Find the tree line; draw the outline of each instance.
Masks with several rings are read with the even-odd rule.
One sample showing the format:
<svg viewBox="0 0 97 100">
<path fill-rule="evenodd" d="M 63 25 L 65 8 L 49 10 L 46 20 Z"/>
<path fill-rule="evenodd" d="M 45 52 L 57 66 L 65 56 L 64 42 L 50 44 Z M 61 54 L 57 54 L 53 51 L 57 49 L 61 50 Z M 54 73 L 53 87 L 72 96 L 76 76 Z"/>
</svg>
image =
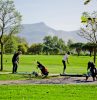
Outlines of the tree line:
<svg viewBox="0 0 97 100">
<path fill-rule="evenodd" d="M 97 47 L 97 46 L 93 44 L 88 42 L 89 43 L 84 43 L 78 42 L 74 43 L 72 40 L 68 40 L 68 42 L 66 43 L 60 38 L 59 38 L 56 36 L 45 36 L 43 39 L 43 43 L 33 43 L 29 46 L 25 38 L 21 38 L 17 36 L 11 35 L 13 36 L 10 36 L 8 40 L 5 44 L 4 47 L 4 52 L 2 53 L 7 54 L 12 54 L 18 50 L 21 50 L 23 54 L 34 54 L 32 55 L 38 54 L 53 55 L 57 55 L 61 54 L 60 55 L 64 54 L 68 51 L 69 51 L 73 54 L 75 54 L 79 56 L 82 55 L 88 55 L 92 56 L 93 54 L 93 50 L 94 52 L 95 47 Z M 7 36 L 5 35 L 3 39 L 6 40 Z"/>
<path fill-rule="evenodd" d="M 52 36 L 45 36 L 43 40 L 43 43 L 34 43 L 29 46 L 26 40 L 27 39 L 21 38 L 17 36 L 12 35 L 12 37 L 11 35 L 5 44 L 4 43 L 4 48 L 3 53 L 8 54 L 13 54 L 15 51 L 20 50 L 21 50 L 23 54 L 48 54 L 46 55 L 51 54 L 60 54 L 65 53 L 68 49 L 64 41 L 56 36 L 50 37 Z M 4 35 L 3 41 L 5 41 L 8 36 L 6 35 Z"/>
</svg>

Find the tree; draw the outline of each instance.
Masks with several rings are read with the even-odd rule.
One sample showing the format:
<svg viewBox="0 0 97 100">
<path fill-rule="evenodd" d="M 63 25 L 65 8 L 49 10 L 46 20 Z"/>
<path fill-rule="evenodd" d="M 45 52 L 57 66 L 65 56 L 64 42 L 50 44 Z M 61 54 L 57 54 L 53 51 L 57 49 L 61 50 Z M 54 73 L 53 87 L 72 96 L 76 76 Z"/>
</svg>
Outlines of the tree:
<svg viewBox="0 0 97 100">
<path fill-rule="evenodd" d="M 51 50 L 53 49 L 48 46 L 47 45 L 43 44 L 43 54 L 44 52 L 47 56 L 50 52 L 51 51 L 53 51 Z"/>
<path fill-rule="evenodd" d="M 97 41 L 97 12 L 92 12 L 94 13 L 90 14 L 86 12 L 84 12 L 81 18 L 83 24 L 83 28 L 82 26 L 81 29 L 79 33 L 78 34 L 82 37 L 86 39 L 91 43 L 94 45 L 94 64 L 96 60 L 96 51 L 97 47 L 96 49 Z"/>
<path fill-rule="evenodd" d="M 60 54 L 63 54 L 68 51 L 68 47 L 66 46 L 64 41 L 60 38 L 58 41 L 57 46 L 59 48 Z"/>
<path fill-rule="evenodd" d="M 72 43 L 73 45 L 73 42 L 70 38 L 67 43 L 67 45 L 69 48 Z"/>
<path fill-rule="evenodd" d="M 47 46 L 51 47 L 52 45 L 52 41 L 53 43 L 52 38 L 51 36 L 45 36 L 43 40 L 43 43 Z"/>
<path fill-rule="evenodd" d="M 4 52 L 6 53 L 10 53 L 11 54 L 18 50 L 18 44 L 14 37 L 12 35 L 5 44 L 4 47 Z"/>
<path fill-rule="evenodd" d="M 53 54 L 64 53 L 64 51 L 67 51 L 67 48 L 64 41 L 56 36 L 50 37 L 52 36 L 47 36 L 43 38 L 45 39 L 44 40 L 43 45 L 44 43 L 43 51 L 47 54 Z"/>
<path fill-rule="evenodd" d="M 70 46 L 74 43 L 70 38 L 67 43 L 67 46 L 69 50 L 67 51 L 71 51 L 71 50 Z"/>
<path fill-rule="evenodd" d="M 12 34 L 18 33 L 20 29 L 21 15 L 20 14 L 15 8 L 14 2 L 11 0 L 0 0 L 0 37 L 1 51 L 1 72 L 3 69 L 3 53 L 4 49 L 3 51 L 4 45 Z M 4 42 L 3 38 L 4 34 L 7 34 L 8 36 Z"/>
<path fill-rule="evenodd" d="M 28 45 L 28 44 L 24 38 L 22 38 L 15 36 L 11 35 L 7 41 L 4 46 L 4 53 L 11 53 L 11 54 L 18 50 L 21 50 L 23 54 L 27 53 Z M 6 35 L 5 35 L 4 34 L 3 38 L 5 41 L 8 36 Z"/>
<path fill-rule="evenodd" d="M 58 42 L 59 40 L 57 36 L 53 36 L 52 39 L 52 48 L 51 46 L 52 50 L 51 48 L 52 54 L 58 54 L 59 52 L 59 47 Z"/>
<path fill-rule="evenodd" d="M 45 52 L 47 54 L 51 54 L 52 53 L 53 41 L 52 37 L 50 36 L 45 36 L 43 40 L 43 44 L 44 48 L 43 46 L 43 52 Z"/>
<path fill-rule="evenodd" d="M 78 52 L 78 56 L 79 56 L 82 49 L 83 43 L 73 43 L 75 44 L 71 44 L 70 47 L 71 48 L 77 49 L 76 50 L 77 54 Z"/>
<path fill-rule="evenodd" d="M 82 49 L 86 51 L 87 49 L 90 53 L 90 58 L 92 55 L 92 53 L 94 49 L 94 45 L 91 43 L 87 43 L 83 45 Z"/>
<path fill-rule="evenodd" d="M 27 49 L 28 49 L 27 45 L 23 43 L 19 44 L 18 45 L 18 50 L 22 52 L 22 54 L 23 54 L 27 53 Z"/>
<path fill-rule="evenodd" d="M 43 45 L 40 43 L 36 44 L 32 44 L 28 50 L 29 53 L 36 54 L 41 54 L 43 49 Z"/>
</svg>

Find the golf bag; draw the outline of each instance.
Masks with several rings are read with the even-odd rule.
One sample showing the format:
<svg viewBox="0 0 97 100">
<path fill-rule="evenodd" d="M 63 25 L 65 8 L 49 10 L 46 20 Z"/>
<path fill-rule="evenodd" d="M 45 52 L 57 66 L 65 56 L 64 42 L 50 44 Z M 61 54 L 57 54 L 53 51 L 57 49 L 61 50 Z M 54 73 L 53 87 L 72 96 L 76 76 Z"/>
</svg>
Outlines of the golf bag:
<svg viewBox="0 0 97 100">
<path fill-rule="evenodd" d="M 41 70 L 41 74 L 47 76 L 48 76 L 48 72 L 49 73 L 47 69 L 39 62 L 37 60 L 37 67 Z"/>
</svg>

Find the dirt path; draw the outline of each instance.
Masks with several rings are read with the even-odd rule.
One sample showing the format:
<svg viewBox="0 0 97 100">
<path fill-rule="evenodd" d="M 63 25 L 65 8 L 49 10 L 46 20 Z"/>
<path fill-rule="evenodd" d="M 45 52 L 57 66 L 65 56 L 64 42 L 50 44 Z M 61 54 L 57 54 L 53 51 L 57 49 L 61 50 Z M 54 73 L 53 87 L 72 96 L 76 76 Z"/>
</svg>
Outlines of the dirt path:
<svg viewBox="0 0 97 100">
<path fill-rule="evenodd" d="M 92 81 L 92 80 L 91 76 L 87 82 L 85 81 L 85 77 L 65 77 L 61 76 L 63 77 L 56 77 L 48 79 L 37 79 L 23 80 L 9 80 L 11 81 L 8 80 L 4 81 L 0 81 L 0 85 L 13 84 L 97 84 L 97 81 Z"/>
</svg>

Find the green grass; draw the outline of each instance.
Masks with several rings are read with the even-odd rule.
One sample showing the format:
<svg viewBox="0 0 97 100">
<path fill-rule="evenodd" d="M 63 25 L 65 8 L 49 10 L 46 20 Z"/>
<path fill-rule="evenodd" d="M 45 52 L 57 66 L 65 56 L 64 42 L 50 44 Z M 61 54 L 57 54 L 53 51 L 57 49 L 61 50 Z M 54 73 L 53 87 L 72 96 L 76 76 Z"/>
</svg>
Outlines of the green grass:
<svg viewBox="0 0 97 100">
<path fill-rule="evenodd" d="M 40 75 L 37 77 L 36 77 L 33 75 L 29 76 L 28 74 L 21 74 L 23 73 L 19 74 L 14 74 L 8 73 L 10 74 L 0 74 L 0 81 L 11 80 L 34 80 L 32 79 L 36 80 L 40 80 L 43 79 L 41 75 Z M 49 76 L 45 79 L 49 79 L 52 78 L 52 76 Z M 53 79 L 55 77 L 59 77 L 57 76 L 53 76 Z"/>
<path fill-rule="evenodd" d="M 0 85 L 0 100 L 97 100 L 97 85 Z"/>
<path fill-rule="evenodd" d="M 20 80 L 23 79 L 21 80 L 29 79 L 29 76 L 20 75 L 14 74 L 0 74 L 0 80 Z"/>
<path fill-rule="evenodd" d="M 36 60 L 40 61 L 43 65 L 45 65 L 51 75 L 52 73 L 57 74 L 58 74 L 62 73 L 63 67 L 62 60 L 63 56 L 61 55 L 21 55 L 20 57 L 20 61 L 18 69 L 18 72 L 30 72 L 35 71 L 39 73 L 40 73 L 40 70 L 36 68 L 37 66 L 36 62 L 35 62 Z M 87 66 L 87 62 L 91 60 L 92 62 L 93 58 L 94 57 L 84 56 L 70 56 L 69 59 L 69 64 L 67 64 L 66 74 L 67 73 L 83 74 L 86 73 Z M 11 73 L 12 71 L 12 56 L 14 55 L 4 55 L 4 69 L 3 73 L 5 70 L 5 72 L 7 71 Z M 0 71 L 0 80 L 14 80 L 21 79 L 25 79 L 29 78 L 22 75 L 16 75 L 8 74 L 10 75 L 2 74 L 2 76 Z"/>
<path fill-rule="evenodd" d="M 97 95 L 97 85 L 65 85 L 67 84 L 63 85 L 48 85 L 33 85 L 29 84 L 31 85 L 0 85 L 0 100 L 97 100 L 96 93 Z M 40 70 L 36 68 L 36 65 L 35 60 L 37 60 L 41 62 L 42 64 L 46 66 L 50 73 L 61 73 L 63 68 L 62 60 L 63 56 L 59 55 L 48 55 L 50 56 L 44 55 L 21 55 L 20 57 L 20 61 L 19 65 L 18 72 L 30 72 L 35 71 L 40 72 Z M 69 59 L 69 64 L 67 64 L 67 67 L 66 72 L 69 73 L 74 73 L 81 74 L 86 73 L 87 66 L 87 62 L 91 60 L 92 62 L 93 58 L 94 57 L 82 56 L 70 56 Z M 4 55 L 4 70 L 2 73 L 7 72 L 11 72 L 8 74 L 1 74 L 1 72 L 0 73 L 0 80 L 13 80 L 28 79 L 28 76 L 23 75 L 11 74 L 12 70 L 12 62 L 11 64 L 12 55 Z"/>
<path fill-rule="evenodd" d="M 40 70 L 36 68 L 36 65 L 35 60 L 37 60 L 41 62 L 42 64 L 46 66 L 50 73 L 62 73 L 63 67 L 62 60 L 63 56 L 59 55 L 21 55 L 20 57 L 20 61 L 19 65 L 18 72 L 30 72 L 35 71 L 40 72 Z M 82 73 L 86 73 L 87 63 L 88 61 L 93 60 L 93 57 L 85 56 L 78 56 L 80 57 L 76 56 L 70 56 L 69 59 L 69 64 L 67 64 L 67 67 L 66 72 L 69 73 L 80 73 L 78 74 Z M 8 71 L 12 71 L 12 62 L 11 64 L 12 55 L 4 55 L 4 70 Z"/>
<path fill-rule="evenodd" d="M 39 73 L 40 73 L 40 70 L 35 67 L 37 67 L 36 60 L 40 61 L 43 65 L 45 65 L 51 75 L 52 73 L 57 74 L 58 74 L 62 73 L 63 67 L 62 60 L 63 56 L 61 55 L 21 55 L 20 57 L 20 61 L 18 69 L 18 72 L 30 72 L 35 71 Z M 87 66 L 87 62 L 94 59 L 92 58 L 94 57 L 84 56 L 70 56 L 69 59 L 69 64 L 67 64 L 66 74 L 67 73 L 83 74 L 86 73 Z M 0 80 L 12 80 L 23 79 L 27 79 L 30 77 L 26 75 L 26 78 L 24 75 L 20 75 L 6 74 L 8 75 L 4 74 L 1 74 L 1 71 L 0 74 Z M 4 55 L 4 71 L 2 72 L 6 71 L 4 72 L 10 72 L 11 74 L 12 70 L 12 56 L 14 55 Z"/>
</svg>

